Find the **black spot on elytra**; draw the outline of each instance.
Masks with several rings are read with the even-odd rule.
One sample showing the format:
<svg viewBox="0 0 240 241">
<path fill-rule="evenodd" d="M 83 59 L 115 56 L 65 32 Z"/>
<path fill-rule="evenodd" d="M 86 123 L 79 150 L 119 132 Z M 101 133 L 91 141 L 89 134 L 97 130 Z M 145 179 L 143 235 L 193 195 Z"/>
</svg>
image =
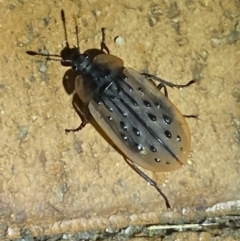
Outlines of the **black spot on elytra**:
<svg viewBox="0 0 240 241">
<path fill-rule="evenodd" d="M 125 134 L 121 133 L 121 137 L 122 135 L 123 140 L 127 140 L 128 138 Z"/>
<path fill-rule="evenodd" d="M 142 94 L 144 93 L 143 89 L 140 87 L 138 87 L 138 91 Z"/>
<path fill-rule="evenodd" d="M 127 117 L 127 113 L 123 111 L 122 113 L 124 117 Z"/>
<path fill-rule="evenodd" d="M 170 117 L 166 115 L 163 115 L 163 118 L 166 124 L 171 124 L 172 121 Z"/>
<path fill-rule="evenodd" d="M 143 150 L 143 148 L 141 144 L 137 143 L 135 143 L 137 150 L 139 151 Z"/>
<path fill-rule="evenodd" d="M 144 105 L 147 107 L 151 107 L 151 103 L 149 101 L 145 100 L 143 100 Z"/>
<path fill-rule="evenodd" d="M 166 137 L 170 139 L 172 136 L 170 131 L 167 130 L 164 132 Z"/>
<path fill-rule="evenodd" d="M 158 109 L 162 108 L 162 105 L 158 102 L 156 102 L 155 104 L 157 108 L 160 108 Z"/>
<path fill-rule="evenodd" d="M 148 115 L 151 121 L 156 121 L 157 120 L 156 116 L 150 113 L 148 113 Z"/>
<path fill-rule="evenodd" d="M 153 152 L 157 152 L 157 148 L 154 146 L 150 146 L 150 150 Z"/>
<path fill-rule="evenodd" d="M 140 136 L 141 134 L 141 132 L 135 127 L 133 127 L 133 131 L 135 135 Z"/>
<path fill-rule="evenodd" d="M 131 99 L 131 103 L 135 106 L 138 106 L 138 103 L 133 99 Z"/>
<path fill-rule="evenodd" d="M 161 160 L 160 158 L 154 158 L 154 161 L 159 163 Z"/>
<path fill-rule="evenodd" d="M 177 141 L 180 142 L 181 140 L 181 138 L 178 134 L 177 139 Z"/>
<path fill-rule="evenodd" d="M 123 130 L 127 130 L 128 128 L 126 124 L 122 121 L 120 121 L 120 126 Z"/>
</svg>

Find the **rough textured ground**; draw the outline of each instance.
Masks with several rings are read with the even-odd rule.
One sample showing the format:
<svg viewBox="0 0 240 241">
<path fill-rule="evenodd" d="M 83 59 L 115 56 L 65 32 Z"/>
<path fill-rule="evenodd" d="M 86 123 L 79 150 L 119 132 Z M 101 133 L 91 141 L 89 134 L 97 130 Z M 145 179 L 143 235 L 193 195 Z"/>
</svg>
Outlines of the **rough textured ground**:
<svg viewBox="0 0 240 241">
<path fill-rule="evenodd" d="M 0 213 L 1 217 L 0 234 L 6 238 L 18 238 L 23 227 L 28 229 L 35 236 L 68 232 L 74 232 L 159 223 L 171 223 L 198 222 L 207 216 L 213 216 L 239 213 L 240 187 L 240 23 L 240 2 L 223 0 L 215 1 L 206 0 L 192 1 L 114 1 L 44 1 L 4 1 L 0 1 L 0 126 L 1 131 L 0 148 Z M 25 54 L 26 50 L 46 51 L 59 54 L 64 45 L 64 36 L 60 14 L 61 9 L 66 10 L 69 44 L 76 44 L 74 24 L 72 16 L 76 15 L 80 33 L 80 44 L 82 50 L 100 46 L 101 27 L 106 27 L 107 43 L 112 53 L 123 59 L 126 66 L 139 70 L 146 70 L 162 78 L 178 83 L 186 83 L 193 78 L 198 80 L 196 85 L 182 90 L 169 89 L 169 97 L 184 114 L 199 114 L 199 120 L 187 119 L 192 135 L 192 146 L 188 164 L 180 170 L 170 173 L 147 173 L 157 181 L 173 207 L 172 211 L 167 212 L 164 202 L 157 192 L 129 168 L 122 158 L 90 124 L 80 132 L 65 135 L 64 128 L 77 127 L 79 120 L 71 105 L 71 96 L 67 94 L 63 86 L 63 76 L 67 69 L 56 62 L 45 63 L 44 59 L 32 57 Z M 120 36 L 124 41 L 123 45 L 114 42 L 115 36 Z M 192 238 L 181 240 L 200 240 L 199 234 L 192 233 Z M 227 203 L 220 208 L 206 209 L 218 203 Z"/>
</svg>

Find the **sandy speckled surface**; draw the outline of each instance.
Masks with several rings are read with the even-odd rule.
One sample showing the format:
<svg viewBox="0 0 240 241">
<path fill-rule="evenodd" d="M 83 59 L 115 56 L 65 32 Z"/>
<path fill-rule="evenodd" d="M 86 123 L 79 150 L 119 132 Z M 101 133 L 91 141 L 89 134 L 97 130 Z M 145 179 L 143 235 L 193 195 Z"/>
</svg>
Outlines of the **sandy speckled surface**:
<svg viewBox="0 0 240 241">
<path fill-rule="evenodd" d="M 193 220 L 200 216 L 210 215 L 205 210 L 215 204 L 240 200 L 240 70 L 240 1 L 161 1 L 149 2 L 137 0 L 116 2 L 107 0 L 99 1 L 65 1 L 43 3 L 30 1 L 1 1 L 0 19 L 0 128 L 1 132 L 0 147 L 0 214 L 2 222 L 8 225 L 8 229 L 1 231 L 7 237 L 19 237 L 20 230 L 24 225 L 35 235 L 88 230 L 100 230 L 109 227 L 121 228 L 129 225 L 157 223 L 172 223 L 182 220 Z M 173 208 L 172 212 L 167 212 L 164 202 L 157 192 L 129 168 L 122 158 L 91 125 L 87 125 L 81 132 L 65 134 L 64 129 L 75 127 L 79 124 L 79 119 L 71 105 L 71 96 L 67 94 L 63 86 L 63 75 L 68 70 L 56 62 L 45 63 L 44 59 L 25 55 L 26 50 L 46 51 L 59 54 L 64 45 L 64 37 L 60 13 L 61 9 L 65 10 L 70 44 L 76 44 L 74 24 L 72 16 L 76 14 L 80 32 L 80 45 L 82 50 L 99 47 L 101 36 L 101 27 L 106 27 L 106 41 L 111 53 L 123 59 L 125 66 L 141 71 L 146 70 L 164 79 L 179 83 L 186 83 L 193 78 L 197 79 L 197 84 L 185 89 L 169 89 L 169 97 L 184 114 L 199 114 L 199 120 L 187 119 L 192 135 L 192 146 L 188 164 L 180 170 L 170 173 L 147 173 L 157 181 L 168 198 Z M 117 35 L 124 39 L 124 45 L 118 45 L 113 41 Z M 239 207 L 231 207 L 222 214 L 239 210 Z"/>
</svg>

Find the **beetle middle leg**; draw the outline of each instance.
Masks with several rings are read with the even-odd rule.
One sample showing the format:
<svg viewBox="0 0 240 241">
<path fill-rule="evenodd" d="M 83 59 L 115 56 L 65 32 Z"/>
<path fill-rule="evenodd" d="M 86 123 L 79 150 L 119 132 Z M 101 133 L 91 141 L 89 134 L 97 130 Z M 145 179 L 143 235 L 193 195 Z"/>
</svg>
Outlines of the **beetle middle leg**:
<svg viewBox="0 0 240 241">
<path fill-rule="evenodd" d="M 141 74 L 146 77 L 149 81 L 149 79 L 158 81 L 162 84 L 166 86 L 168 86 L 172 88 L 174 87 L 179 88 L 184 88 L 189 86 L 197 82 L 195 81 L 197 80 L 192 80 L 190 81 L 186 84 L 175 84 L 171 82 L 165 80 L 153 75 L 146 73 L 142 72 Z"/>
<path fill-rule="evenodd" d="M 159 81 L 160 83 L 155 87 L 159 90 L 164 89 L 164 94 L 168 99 L 168 91 L 166 85 L 173 88 L 174 87 L 178 88 L 182 88 L 187 87 L 197 82 L 194 80 L 189 81 L 187 84 L 178 85 L 171 82 L 169 82 L 153 75 L 145 73 L 140 73 L 143 75 L 150 81 L 155 85 L 153 81 L 153 79 Z M 186 118 L 193 118 L 198 119 L 198 115 L 182 115 Z"/>
<path fill-rule="evenodd" d="M 159 90 L 162 90 L 160 89 L 164 88 L 164 94 L 168 99 L 168 93 L 166 85 L 162 83 L 161 83 L 155 87 Z M 186 118 L 193 118 L 198 119 L 198 115 L 182 115 Z M 189 86 L 189 83 L 190 83 L 190 85 L 196 82 L 191 83 L 190 82 L 191 82 L 191 81 L 185 86 L 185 87 Z"/>
<path fill-rule="evenodd" d="M 79 131 L 83 128 L 84 128 L 87 123 L 89 122 L 88 119 L 88 117 L 84 114 L 87 113 L 88 113 L 88 111 L 87 109 L 83 104 L 76 94 L 75 93 L 73 97 L 72 104 L 74 109 L 78 115 L 80 117 L 81 121 L 80 125 L 76 128 L 72 129 L 65 129 L 65 132 L 66 134 L 70 132 L 75 132 Z"/>
<path fill-rule="evenodd" d="M 140 170 L 136 164 L 135 164 L 130 160 L 124 157 L 124 159 L 128 165 L 144 179 L 157 190 L 164 199 L 165 201 L 166 207 L 169 209 L 171 209 L 171 207 L 169 203 L 168 199 L 163 192 L 162 192 L 157 183 L 148 176 L 142 171 Z"/>
<path fill-rule="evenodd" d="M 164 94 L 168 99 L 168 94 L 167 87 L 162 83 L 161 83 L 155 87 L 159 90 L 162 90 L 160 89 L 164 88 Z M 198 119 L 198 115 L 182 115 L 186 118 L 193 118 Z"/>
<path fill-rule="evenodd" d="M 160 84 L 156 86 L 159 91 L 163 88 L 164 88 L 164 94 L 168 99 L 168 93 L 166 85 L 165 85 L 162 83 L 160 83 Z"/>
</svg>

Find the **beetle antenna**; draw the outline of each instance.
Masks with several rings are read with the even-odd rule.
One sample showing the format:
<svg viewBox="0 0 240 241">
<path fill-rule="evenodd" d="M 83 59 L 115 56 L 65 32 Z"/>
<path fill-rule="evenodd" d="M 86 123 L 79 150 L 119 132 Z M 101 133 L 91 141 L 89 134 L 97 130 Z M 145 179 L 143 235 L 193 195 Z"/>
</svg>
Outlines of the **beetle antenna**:
<svg viewBox="0 0 240 241">
<path fill-rule="evenodd" d="M 66 47 L 69 48 L 68 37 L 67 36 L 66 23 L 65 14 L 63 8 L 61 11 L 61 17 L 63 25 L 64 30 L 64 34 L 66 43 Z"/>
<path fill-rule="evenodd" d="M 62 59 L 63 58 L 59 55 L 53 54 L 48 54 L 40 53 L 33 51 L 27 51 L 25 52 L 29 55 L 36 56 L 41 56 L 46 57 L 46 60 L 49 61 L 61 61 Z"/>
<path fill-rule="evenodd" d="M 75 27 L 75 31 L 77 42 L 77 46 L 80 52 L 79 41 L 79 31 L 77 23 L 77 19 L 75 15 L 74 16 Z"/>
</svg>

